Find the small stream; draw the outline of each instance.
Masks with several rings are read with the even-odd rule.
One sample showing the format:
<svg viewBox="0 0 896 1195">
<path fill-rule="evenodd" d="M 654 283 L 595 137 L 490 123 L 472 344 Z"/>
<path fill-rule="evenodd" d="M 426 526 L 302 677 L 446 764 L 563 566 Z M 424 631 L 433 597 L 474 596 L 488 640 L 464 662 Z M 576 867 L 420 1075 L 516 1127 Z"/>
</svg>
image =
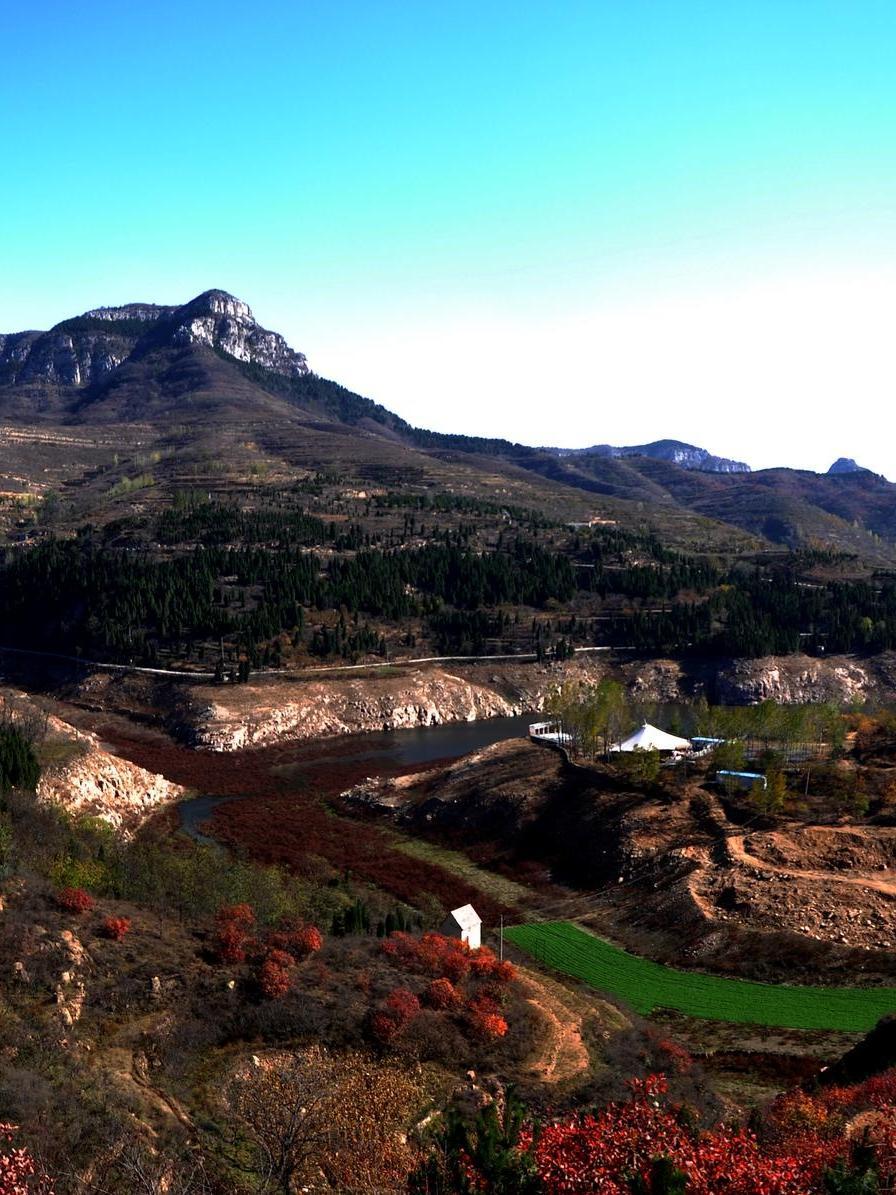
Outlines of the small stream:
<svg viewBox="0 0 896 1195">
<path fill-rule="evenodd" d="M 272 770 L 297 790 L 310 786 L 324 784 L 327 770 L 344 770 L 347 760 L 362 767 L 365 776 L 374 777 L 437 761 L 450 761 L 501 741 L 527 736 L 528 726 L 542 715 L 531 713 L 515 716 L 484 719 L 385 732 L 362 733 L 314 742 L 298 741 L 290 749 L 281 747 L 282 758 Z M 199 842 L 215 842 L 199 828 L 207 822 L 216 806 L 226 801 L 252 798 L 203 794 L 178 805 L 182 828 Z"/>
</svg>

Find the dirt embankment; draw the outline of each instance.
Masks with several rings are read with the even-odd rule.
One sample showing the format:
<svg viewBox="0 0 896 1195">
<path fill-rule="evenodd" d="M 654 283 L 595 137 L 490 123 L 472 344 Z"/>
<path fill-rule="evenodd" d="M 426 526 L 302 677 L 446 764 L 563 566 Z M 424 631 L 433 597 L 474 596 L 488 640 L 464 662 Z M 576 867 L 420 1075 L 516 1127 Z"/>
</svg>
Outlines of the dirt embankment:
<svg viewBox="0 0 896 1195">
<path fill-rule="evenodd" d="M 291 739 L 299 740 L 370 731 L 391 730 L 523 713 L 524 706 L 491 688 L 442 671 L 411 673 L 400 678 L 374 676 L 356 679 L 254 684 L 230 687 L 193 689 L 187 709 L 192 744 L 208 749 L 226 751 Z"/>
</svg>

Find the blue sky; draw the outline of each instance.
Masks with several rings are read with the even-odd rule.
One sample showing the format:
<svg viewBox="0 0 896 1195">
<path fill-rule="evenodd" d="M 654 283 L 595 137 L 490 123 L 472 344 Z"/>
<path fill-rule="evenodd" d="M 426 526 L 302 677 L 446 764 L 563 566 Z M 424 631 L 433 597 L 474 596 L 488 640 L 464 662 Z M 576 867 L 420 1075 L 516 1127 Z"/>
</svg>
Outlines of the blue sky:
<svg viewBox="0 0 896 1195">
<path fill-rule="evenodd" d="M 160 0 L 151 6 L 50 1 L 4 11 L 0 106 L 4 127 L 0 179 L 0 330 L 43 327 L 94 305 L 140 299 L 177 303 L 212 285 L 233 291 L 308 356 L 312 365 L 425 426 L 572 445 L 678 436 L 761 466 L 780 462 L 821 469 L 843 452 L 896 477 L 896 448 L 882 439 L 874 407 L 890 408 L 896 379 L 891 344 L 896 297 L 896 5 L 878 2 L 593 0 L 589 3 L 377 3 Z"/>
</svg>

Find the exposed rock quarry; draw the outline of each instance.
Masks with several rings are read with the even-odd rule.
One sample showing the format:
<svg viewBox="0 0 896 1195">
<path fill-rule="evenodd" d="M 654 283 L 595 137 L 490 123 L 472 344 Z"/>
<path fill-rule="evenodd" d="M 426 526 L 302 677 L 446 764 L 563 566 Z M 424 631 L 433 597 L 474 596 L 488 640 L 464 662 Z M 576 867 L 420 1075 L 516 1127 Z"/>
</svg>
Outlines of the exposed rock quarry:
<svg viewBox="0 0 896 1195">
<path fill-rule="evenodd" d="M 7 689 L 0 693 L 0 715 L 21 727 L 35 743 L 42 770 L 36 794 L 40 800 L 57 803 L 74 816 L 90 815 L 102 818 L 128 836 L 158 807 L 179 799 L 187 792 L 183 787 L 109 752 L 95 735 L 78 729 L 59 717 L 47 713 L 25 694 Z"/>
</svg>

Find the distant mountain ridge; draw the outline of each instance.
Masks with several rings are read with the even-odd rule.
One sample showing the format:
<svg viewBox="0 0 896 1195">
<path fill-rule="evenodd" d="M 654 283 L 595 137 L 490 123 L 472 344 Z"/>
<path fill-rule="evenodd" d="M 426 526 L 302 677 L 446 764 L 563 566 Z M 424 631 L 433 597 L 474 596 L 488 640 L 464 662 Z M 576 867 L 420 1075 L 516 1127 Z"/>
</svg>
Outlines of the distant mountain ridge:
<svg viewBox="0 0 896 1195">
<path fill-rule="evenodd" d="M 290 348 L 283 336 L 259 325 L 247 303 L 214 288 L 179 306 L 142 303 L 95 307 L 44 332 L 32 331 L 0 335 L 0 491 L 62 486 L 102 506 L 115 476 L 128 485 L 153 456 L 156 493 L 192 486 L 195 479 L 229 475 L 252 479 L 273 473 L 283 480 L 318 472 L 352 479 L 361 486 L 421 491 L 452 490 L 534 509 L 552 509 L 555 518 L 653 527 L 681 542 L 743 544 L 745 532 L 753 544 L 822 547 L 887 564 L 896 560 L 896 485 L 844 458 L 826 474 L 786 468 L 759 470 L 672 438 L 622 447 L 600 444 L 584 449 L 538 448 L 502 439 L 436 432 L 415 426 L 382 405 L 312 372 L 305 354 Z"/>
<path fill-rule="evenodd" d="M 722 473 L 747 473 L 751 471 L 750 466 L 746 463 L 715 455 L 700 447 L 673 439 L 663 439 L 645 444 L 619 447 L 605 444 L 579 449 L 547 449 L 561 456 L 572 456 L 591 455 L 619 459 L 642 456 L 657 460 L 669 461 L 683 468 Z"/>
</svg>

